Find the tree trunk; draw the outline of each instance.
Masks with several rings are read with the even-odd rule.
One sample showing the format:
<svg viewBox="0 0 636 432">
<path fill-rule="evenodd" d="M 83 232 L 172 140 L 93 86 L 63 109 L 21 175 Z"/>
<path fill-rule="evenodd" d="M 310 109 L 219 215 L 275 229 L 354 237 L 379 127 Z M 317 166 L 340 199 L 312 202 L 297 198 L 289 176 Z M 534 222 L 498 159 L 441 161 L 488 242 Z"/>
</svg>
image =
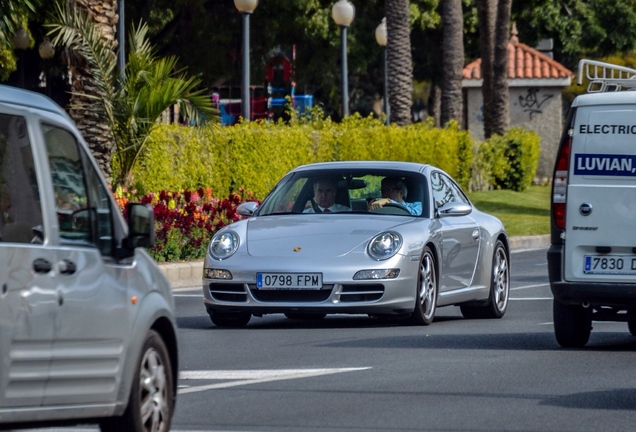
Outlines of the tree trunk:
<svg viewBox="0 0 636 432">
<path fill-rule="evenodd" d="M 433 118 L 435 127 L 440 127 L 440 121 L 441 99 L 441 89 L 434 81 L 431 85 L 428 99 L 427 104 L 427 112 L 429 117 Z"/>
<path fill-rule="evenodd" d="M 477 0 L 478 25 L 479 33 L 479 41 L 481 64 L 482 87 L 484 127 L 484 135 L 487 140 L 493 133 L 493 73 L 495 30 L 496 8 L 496 0 Z"/>
<path fill-rule="evenodd" d="M 492 106 L 493 111 L 492 128 L 492 133 L 502 135 L 505 133 L 509 126 L 509 91 L 507 77 L 508 53 L 508 46 L 510 34 L 510 17 L 512 0 L 498 0 L 496 26 L 493 69 Z"/>
<path fill-rule="evenodd" d="M 463 20 L 462 5 L 461 0 L 442 0 L 442 28 L 443 32 L 442 39 L 442 50 L 443 56 L 442 60 L 443 76 L 440 122 L 442 126 L 451 120 L 456 120 L 461 127 L 462 123 L 463 101 L 462 94 L 462 72 L 464 65 Z"/>
<path fill-rule="evenodd" d="M 400 125 L 410 124 L 412 120 L 411 113 L 413 86 L 413 75 L 412 58 L 410 37 L 409 0 L 386 0 L 385 8 L 387 29 L 387 64 L 388 86 L 390 109 L 390 120 Z"/>
<path fill-rule="evenodd" d="M 77 125 L 106 178 L 110 183 L 112 172 L 111 162 L 114 145 L 114 140 L 105 117 L 101 112 L 90 108 L 90 106 L 96 104 L 93 100 L 73 94 L 70 101 L 71 108 L 69 114 Z M 118 20 L 117 7 L 117 0 L 75 0 L 77 5 L 88 11 L 95 21 L 98 29 L 102 32 L 103 37 L 112 44 L 113 50 L 117 47 L 116 34 L 116 28 Z M 98 90 L 93 84 L 90 74 L 87 70 L 83 59 L 73 58 L 69 60 L 72 74 L 72 85 L 73 91 L 80 92 L 90 95 L 101 96 Z"/>
</svg>

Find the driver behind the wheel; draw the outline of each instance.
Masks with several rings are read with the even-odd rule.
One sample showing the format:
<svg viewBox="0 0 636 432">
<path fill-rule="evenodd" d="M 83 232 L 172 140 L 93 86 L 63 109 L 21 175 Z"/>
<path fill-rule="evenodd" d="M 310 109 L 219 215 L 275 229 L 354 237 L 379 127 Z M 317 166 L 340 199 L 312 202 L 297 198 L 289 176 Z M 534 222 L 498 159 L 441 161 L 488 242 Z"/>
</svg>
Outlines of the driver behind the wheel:
<svg viewBox="0 0 636 432">
<path fill-rule="evenodd" d="M 380 208 L 388 204 L 396 204 L 406 209 L 411 215 L 420 215 L 422 211 L 422 202 L 408 202 L 404 201 L 407 196 L 408 191 L 405 182 L 399 178 L 395 177 L 385 177 L 381 182 L 381 192 L 382 198 L 371 200 L 368 204 L 368 210 L 372 210 Z"/>
</svg>

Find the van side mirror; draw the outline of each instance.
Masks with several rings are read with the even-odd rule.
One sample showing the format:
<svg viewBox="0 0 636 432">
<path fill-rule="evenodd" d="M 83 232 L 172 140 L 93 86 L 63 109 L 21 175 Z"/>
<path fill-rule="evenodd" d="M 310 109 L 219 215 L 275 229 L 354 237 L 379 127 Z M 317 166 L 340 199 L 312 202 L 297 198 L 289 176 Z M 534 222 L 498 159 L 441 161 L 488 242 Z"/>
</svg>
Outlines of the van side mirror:
<svg viewBox="0 0 636 432">
<path fill-rule="evenodd" d="M 149 205 L 138 203 L 128 203 L 126 208 L 127 212 L 128 236 L 126 240 L 126 245 L 133 250 L 138 247 L 148 248 L 155 245 L 155 238 L 154 215 L 153 210 Z"/>
</svg>

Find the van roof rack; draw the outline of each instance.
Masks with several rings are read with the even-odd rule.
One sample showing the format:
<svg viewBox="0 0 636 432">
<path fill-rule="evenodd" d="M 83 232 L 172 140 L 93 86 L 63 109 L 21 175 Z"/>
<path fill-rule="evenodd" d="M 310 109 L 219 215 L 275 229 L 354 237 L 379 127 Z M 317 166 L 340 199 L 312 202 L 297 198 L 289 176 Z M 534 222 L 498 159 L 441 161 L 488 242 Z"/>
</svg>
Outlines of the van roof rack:
<svg viewBox="0 0 636 432">
<path fill-rule="evenodd" d="M 579 61 L 578 74 L 578 84 L 582 85 L 584 76 L 590 81 L 588 85 L 587 92 L 591 93 L 600 92 L 619 91 L 623 89 L 636 89 L 636 69 L 609 63 L 585 59 Z"/>
</svg>

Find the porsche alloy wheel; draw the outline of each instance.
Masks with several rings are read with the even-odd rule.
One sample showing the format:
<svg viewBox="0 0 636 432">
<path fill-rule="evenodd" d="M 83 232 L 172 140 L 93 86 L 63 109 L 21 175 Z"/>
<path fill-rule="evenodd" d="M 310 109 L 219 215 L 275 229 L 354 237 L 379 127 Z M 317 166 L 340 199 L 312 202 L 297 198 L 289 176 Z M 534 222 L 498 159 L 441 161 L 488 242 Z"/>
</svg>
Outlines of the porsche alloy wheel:
<svg viewBox="0 0 636 432">
<path fill-rule="evenodd" d="M 502 241 L 498 240 L 495 245 L 495 250 L 493 256 L 490 286 L 490 293 L 486 304 L 477 306 L 473 305 L 461 305 L 460 307 L 463 317 L 470 319 L 490 319 L 503 317 L 507 309 L 509 297 L 510 283 L 510 271 L 508 253 Z"/>
<path fill-rule="evenodd" d="M 432 323 L 436 312 L 437 295 L 438 291 L 437 276 L 435 265 L 435 260 L 432 251 L 426 246 L 420 265 L 416 295 L 416 302 L 414 311 L 409 318 L 408 323 L 414 325 L 428 325 Z"/>
</svg>

